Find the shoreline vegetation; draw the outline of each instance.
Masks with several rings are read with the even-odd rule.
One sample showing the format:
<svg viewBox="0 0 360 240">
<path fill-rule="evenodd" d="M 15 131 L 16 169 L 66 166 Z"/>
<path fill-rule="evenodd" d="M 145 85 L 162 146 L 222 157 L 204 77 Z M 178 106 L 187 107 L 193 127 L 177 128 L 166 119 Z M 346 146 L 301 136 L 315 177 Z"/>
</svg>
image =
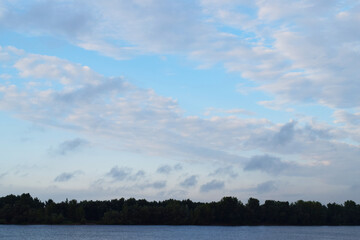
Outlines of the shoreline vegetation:
<svg viewBox="0 0 360 240">
<path fill-rule="evenodd" d="M 306 201 L 300 200 L 292 203 L 282 201 L 266 200 L 262 205 L 256 198 L 251 198 L 244 204 L 235 197 L 223 197 L 219 202 L 194 202 L 188 199 L 180 201 L 172 199 L 161 201 L 148 201 L 144 199 L 137 200 L 133 198 L 126 199 L 122 198 L 102 201 L 86 201 L 68 200 L 57 203 L 50 199 L 44 202 L 32 197 L 28 192 L 21 195 L 9 195 L 0 198 L 0 224 L 24 224 L 77 225 L 81 224 L 90 225 L 100 224 L 105 225 L 208 225 L 231 226 L 253 225 L 300 226 L 314 226 L 329 225 L 333 226 L 344 225 L 360 225 L 360 205 L 348 199 L 344 204 L 331 203 L 324 205 L 316 201 Z"/>
</svg>

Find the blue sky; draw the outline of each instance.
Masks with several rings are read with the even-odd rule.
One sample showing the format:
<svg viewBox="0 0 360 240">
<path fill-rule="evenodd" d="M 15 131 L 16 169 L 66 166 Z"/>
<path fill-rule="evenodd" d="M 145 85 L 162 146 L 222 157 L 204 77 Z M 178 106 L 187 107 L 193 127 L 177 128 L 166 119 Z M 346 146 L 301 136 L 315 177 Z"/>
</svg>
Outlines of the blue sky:
<svg viewBox="0 0 360 240">
<path fill-rule="evenodd" d="M 132 197 L 158 200 L 171 198 L 210 201 L 231 195 L 245 201 L 250 197 L 294 201 L 300 199 L 327 202 L 342 202 L 348 199 L 360 201 L 359 125 L 360 121 L 359 73 L 360 59 L 359 1 L 337 1 L 231 0 L 167 1 L 163 0 L 105 1 L 8 1 L 0 1 L 0 147 L 2 154 L 0 161 L 0 195 L 28 192 L 44 200 L 85 199 L 107 199 L 123 197 Z"/>
</svg>

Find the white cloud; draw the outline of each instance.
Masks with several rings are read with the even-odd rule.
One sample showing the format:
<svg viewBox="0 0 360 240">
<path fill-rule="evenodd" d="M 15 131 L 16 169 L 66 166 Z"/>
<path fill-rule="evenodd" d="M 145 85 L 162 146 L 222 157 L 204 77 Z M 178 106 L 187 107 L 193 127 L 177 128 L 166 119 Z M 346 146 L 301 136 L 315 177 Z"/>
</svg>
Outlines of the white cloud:
<svg viewBox="0 0 360 240">
<path fill-rule="evenodd" d="M 360 113 L 355 111 L 352 112 L 343 110 L 336 110 L 333 115 L 335 120 L 334 122 L 337 123 L 342 124 L 341 128 L 345 133 L 348 138 L 354 140 L 352 141 L 356 141 L 352 144 L 357 144 L 360 140 L 360 131 L 358 125 L 359 127 L 360 121 Z"/>
<path fill-rule="evenodd" d="M 12 76 L 9 74 L 0 74 L 0 79 L 2 79 L 6 80 L 11 79 Z"/>
<path fill-rule="evenodd" d="M 110 139 L 112 146 L 103 146 L 147 155 L 164 156 L 175 160 L 207 163 L 211 162 L 224 163 L 228 166 L 237 166 L 244 167 L 249 162 L 248 151 L 255 152 L 259 155 L 270 154 L 286 160 L 287 164 L 294 163 L 307 168 L 301 168 L 301 173 L 292 175 L 310 176 L 330 182 L 337 178 L 338 184 L 349 184 L 351 179 L 342 177 L 344 172 L 353 177 L 358 175 L 360 167 L 357 161 L 360 151 L 356 145 L 346 144 L 347 131 L 337 127 L 311 122 L 293 121 L 283 124 L 275 124 L 265 119 L 243 118 L 236 116 L 221 117 L 215 116 L 205 119 L 194 116 L 185 116 L 175 100 L 157 95 L 152 89 L 141 89 L 121 78 L 107 78 L 86 67 L 57 58 L 26 53 L 20 56 L 5 50 L 1 50 L 10 56 L 19 75 L 12 75 L 13 79 L 22 79 L 15 85 L 13 81 L 0 82 L 0 108 L 12 112 L 19 118 L 33 122 L 39 125 L 63 128 L 84 136 L 94 144 L 101 144 L 102 139 Z M 121 179 L 121 169 L 115 169 L 110 177 Z M 164 183 L 148 186 L 159 189 L 165 188 Z M 126 179 L 130 180 L 135 173 L 126 174 Z M 27 84 L 36 81 L 40 84 Z M 214 186 L 223 188 L 220 183 Z M 47 66 L 53 70 L 48 72 Z M 237 175 L 228 171 L 230 175 Z M 31 72 L 31 68 L 37 71 Z M 290 172 L 285 176 L 291 176 Z M 173 170 L 178 167 L 172 166 Z"/>
<path fill-rule="evenodd" d="M 210 1 L 190 2 L 157 0 L 148 2 L 128 1 L 106 1 L 100 3 L 96 1 L 43 1 L 28 3 L 23 6 L 16 4 L 3 4 L 7 11 L 3 11 L 2 26 L 31 34 L 51 35 L 64 38 L 74 44 L 89 50 L 93 50 L 118 59 L 123 59 L 139 54 L 181 54 L 200 61 L 200 65 L 208 67 L 215 63 L 223 63 L 228 70 L 240 72 L 244 78 L 255 81 L 260 85 L 259 89 L 274 94 L 279 102 L 302 102 L 311 101 L 334 107 L 356 107 L 359 100 L 358 68 L 359 64 L 359 43 L 360 31 L 357 27 L 360 20 L 358 16 L 360 8 L 358 3 L 299 0 L 290 2 L 285 0 L 267 1 L 263 0 L 253 1 Z"/>
<path fill-rule="evenodd" d="M 335 125 L 318 123 L 305 119 L 295 119 L 285 123 L 275 123 L 242 109 L 209 109 L 207 119 L 195 116 L 185 117 L 176 100 L 159 95 L 151 89 L 141 89 L 121 77 L 108 78 L 86 67 L 57 57 L 31 54 L 13 47 L 0 47 L 0 67 L 7 70 L 0 75 L 0 109 L 9 111 L 17 117 L 40 125 L 57 127 L 73 131 L 92 142 L 100 144 L 104 138 L 113 144 L 107 147 L 148 155 L 163 156 L 182 161 L 219 162 L 230 168 L 219 168 L 216 174 L 237 175 L 229 169 L 234 166 L 271 173 L 273 177 L 296 176 L 318 181 L 345 186 L 354 185 L 353 180 L 360 174 L 358 161 L 360 136 L 358 107 L 360 100 L 359 90 L 360 40 L 359 19 L 360 6 L 358 1 L 321 1 L 299 0 L 293 1 L 205 0 L 194 2 L 154 0 L 150 1 L 58 1 L 1 1 L 0 6 L 0 27 L 28 35 L 49 36 L 66 40 L 74 45 L 118 59 L 125 59 L 141 54 L 175 54 L 195 60 L 204 68 L 220 62 L 227 70 L 240 73 L 242 77 L 255 82 L 253 90 L 266 92 L 275 98 L 261 102 L 264 106 L 279 110 L 294 111 L 289 104 L 314 102 L 334 108 Z M 142 171 L 134 172 L 116 168 L 108 177 L 121 179 L 122 170 L 128 181 L 144 175 Z M 258 185 L 253 191 L 264 192 L 276 189 L 274 180 Z M 166 182 L 156 181 L 146 187 L 153 190 L 166 188 Z M 64 154 L 78 146 L 75 142 L 57 147 Z M 179 184 L 184 187 L 196 185 L 197 179 L 194 175 Z M 225 185 L 215 181 L 207 186 L 223 189 Z M 264 157 L 258 161 L 251 156 Z M 259 174 L 248 171 L 244 174 Z"/>
<path fill-rule="evenodd" d="M 33 34 L 54 34 L 69 38 L 79 36 L 88 33 L 94 23 L 93 15 L 90 15 L 86 4 L 75 3 L 76 8 L 74 8 L 74 4 L 70 1 L 35 1 L 23 3 L 18 3 L 15 1 L 9 1 L 4 5 L 7 7 L 7 11 L 3 13 L 3 18 L 7 19 L 0 22 L 3 25 L 7 27 L 13 27 L 21 31 L 27 31 Z"/>
<path fill-rule="evenodd" d="M 253 112 L 248 110 L 242 109 L 236 108 L 238 109 L 226 109 L 228 110 L 222 109 L 212 108 L 208 108 L 204 115 L 208 116 L 211 115 L 225 114 L 234 115 L 242 115 L 253 116 L 256 114 Z"/>
<path fill-rule="evenodd" d="M 59 81 L 62 85 L 77 84 L 86 83 L 95 85 L 96 84 L 100 84 L 103 80 L 101 76 L 92 71 L 86 66 L 82 66 L 79 64 L 74 64 L 66 60 L 51 56 L 39 55 L 33 54 L 29 54 L 24 57 L 19 59 L 13 66 L 19 71 L 19 75 L 24 78 L 30 78 L 50 80 Z"/>
<path fill-rule="evenodd" d="M 354 113 L 347 112 L 343 110 L 338 110 L 334 112 L 334 115 L 337 123 L 343 123 L 348 124 L 354 126 L 358 126 L 360 123 L 360 112 Z"/>
<path fill-rule="evenodd" d="M 156 154 L 175 155 L 179 154 L 180 158 L 187 157 L 193 160 L 208 159 L 219 161 L 227 160 L 239 161 L 242 157 L 227 152 L 224 148 L 228 143 L 238 141 L 234 138 L 227 138 L 228 133 L 239 135 L 248 132 L 253 128 L 267 122 L 262 120 L 243 120 L 235 117 L 213 118 L 207 120 L 191 117 L 183 117 L 181 110 L 173 99 L 159 96 L 153 90 L 140 89 L 120 78 L 106 78 L 94 72 L 89 68 L 54 57 L 28 54 L 15 60 L 14 66 L 19 72 L 20 77 L 31 82 L 38 79 L 43 80 L 38 84 L 26 84 L 27 88 L 23 88 L 20 84 L 5 83 L 0 86 L 0 91 L 2 95 L 1 108 L 16 112 L 18 116 L 36 123 L 66 128 L 93 135 L 114 138 L 121 140 L 116 147 L 119 148 Z M 208 138 L 208 143 L 201 141 L 204 137 Z M 218 140 L 219 137 L 225 138 L 223 142 Z M 207 129 L 214 129 L 210 135 Z"/>
</svg>

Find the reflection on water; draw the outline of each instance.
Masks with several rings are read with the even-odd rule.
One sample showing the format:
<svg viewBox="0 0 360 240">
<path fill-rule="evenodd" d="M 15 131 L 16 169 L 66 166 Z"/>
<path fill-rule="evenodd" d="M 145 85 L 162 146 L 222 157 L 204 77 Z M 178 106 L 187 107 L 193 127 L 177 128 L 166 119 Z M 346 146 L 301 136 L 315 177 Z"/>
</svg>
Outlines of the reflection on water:
<svg viewBox="0 0 360 240">
<path fill-rule="evenodd" d="M 197 239 L 201 240 L 216 239 L 222 240 L 235 239 L 241 240 L 244 239 L 258 240 L 262 239 L 271 240 L 306 240 L 310 239 L 319 240 L 360 240 L 360 227 L 288 227 L 279 227 L 275 226 L 269 227 L 262 226 L 256 227 L 229 227 L 207 226 L 98 226 L 46 226 L 42 225 L 38 226 L 26 226 L 0 225 L 0 239 L 14 239 L 41 240 L 62 240 L 66 239 L 70 240 L 87 239 L 95 240 L 126 239 L 141 239 L 152 240 L 171 239 L 180 240 Z"/>
</svg>

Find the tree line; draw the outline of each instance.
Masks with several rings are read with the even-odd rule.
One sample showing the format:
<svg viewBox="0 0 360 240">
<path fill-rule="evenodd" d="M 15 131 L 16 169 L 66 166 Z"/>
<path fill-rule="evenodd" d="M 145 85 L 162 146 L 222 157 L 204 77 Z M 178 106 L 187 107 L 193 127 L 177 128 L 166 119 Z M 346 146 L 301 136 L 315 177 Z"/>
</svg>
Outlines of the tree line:
<svg viewBox="0 0 360 240">
<path fill-rule="evenodd" d="M 144 199 L 137 200 L 133 198 L 126 199 L 122 198 L 104 201 L 86 201 L 68 200 L 57 203 L 50 199 L 44 202 L 32 197 L 28 192 L 21 195 L 9 195 L 0 198 L 0 224 L 111 224 L 134 225 L 360 225 L 360 205 L 348 199 L 344 204 L 331 203 L 324 205 L 316 201 L 305 201 L 301 200 L 291 203 L 282 201 L 266 200 L 262 205 L 256 198 L 249 198 L 245 205 L 235 197 L 224 197 L 220 201 L 205 203 L 186 200 L 181 201 L 172 199 L 161 201 L 148 201 Z"/>
</svg>

